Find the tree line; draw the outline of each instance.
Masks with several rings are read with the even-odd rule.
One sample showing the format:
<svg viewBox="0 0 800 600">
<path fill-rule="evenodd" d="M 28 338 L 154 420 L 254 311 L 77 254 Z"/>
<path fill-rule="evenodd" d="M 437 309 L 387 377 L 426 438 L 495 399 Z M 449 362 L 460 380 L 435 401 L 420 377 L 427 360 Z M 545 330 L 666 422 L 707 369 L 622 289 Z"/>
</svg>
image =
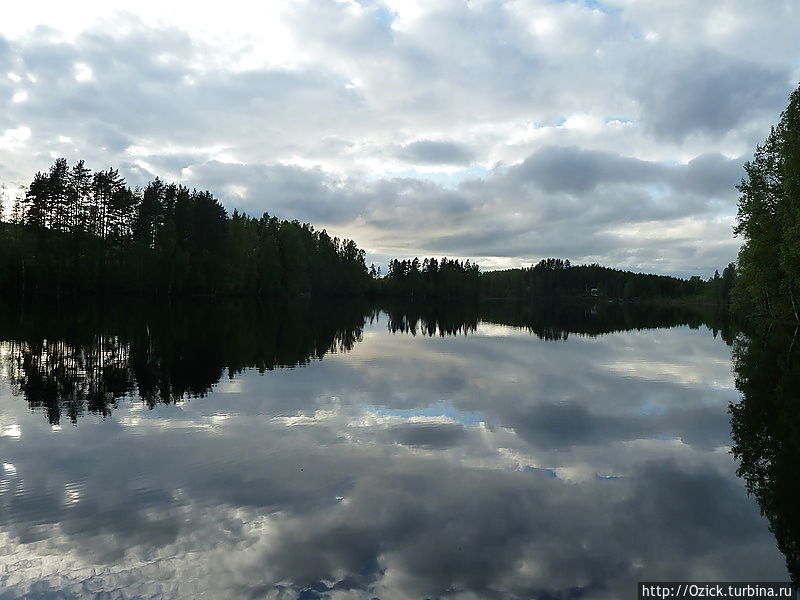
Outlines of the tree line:
<svg viewBox="0 0 800 600">
<path fill-rule="evenodd" d="M 47 172 L 38 172 L 24 194 L 16 198 L 9 223 L 0 224 L 0 288 L 21 293 L 48 292 L 61 295 L 94 292 L 223 295 L 323 294 L 356 294 L 364 291 L 369 280 L 362 250 L 351 240 L 335 238 L 309 224 L 279 219 L 265 212 L 259 219 L 234 211 L 231 216 L 210 192 L 194 190 L 156 178 L 143 188 L 130 188 L 116 168 L 92 173 L 81 160 L 70 168 L 65 158 L 59 158 Z"/>
<path fill-rule="evenodd" d="M 717 270 L 712 278 L 703 281 L 698 275 L 685 279 L 670 276 L 639 273 L 604 267 L 597 264 L 583 265 L 572 265 L 570 261 L 557 258 L 547 258 L 527 268 L 487 272 L 482 278 L 482 290 L 485 296 L 503 298 L 554 298 L 567 296 L 576 297 L 580 296 L 619 300 L 660 299 L 691 299 L 726 305 L 735 280 L 735 265 L 726 266 L 721 276 Z"/>
<path fill-rule="evenodd" d="M 475 297 L 479 291 L 480 270 L 477 263 L 472 263 L 468 260 L 425 258 L 421 261 L 417 257 L 413 259 L 391 260 L 388 265 L 388 271 L 385 277 L 376 279 L 372 290 L 380 294 L 396 296 L 403 296 L 420 299 L 424 298 L 449 299 Z"/>
<path fill-rule="evenodd" d="M 589 298 L 633 301 L 638 300 L 688 300 L 727 306 L 736 278 L 736 266 L 730 263 L 721 274 L 717 271 L 708 280 L 702 280 L 699 276 L 683 279 L 670 276 L 638 273 L 594 265 L 572 265 L 569 260 L 554 258 L 543 259 L 531 267 L 481 272 L 477 263 L 452 259 L 416 258 L 410 260 L 391 260 L 386 277 L 377 279 L 374 289 L 383 294 L 408 298 L 461 299 L 480 298 L 544 300 L 571 298 Z"/>
</svg>

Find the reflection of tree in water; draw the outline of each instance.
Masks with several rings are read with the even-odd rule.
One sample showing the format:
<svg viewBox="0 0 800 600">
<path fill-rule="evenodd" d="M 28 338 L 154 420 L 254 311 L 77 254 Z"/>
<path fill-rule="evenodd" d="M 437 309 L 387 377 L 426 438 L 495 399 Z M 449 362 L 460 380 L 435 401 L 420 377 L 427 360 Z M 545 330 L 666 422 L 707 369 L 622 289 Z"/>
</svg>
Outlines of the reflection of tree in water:
<svg viewBox="0 0 800 600">
<path fill-rule="evenodd" d="M 800 496 L 800 479 L 797 474 L 800 460 L 800 350 L 796 334 L 772 331 L 763 335 L 741 336 L 735 341 L 733 356 L 737 387 L 742 394 L 741 401 L 730 406 L 732 433 L 734 444 L 733 453 L 739 462 L 738 475 L 744 479 L 747 489 L 757 500 L 762 512 L 768 519 L 779 548 L 786 558 L 787 567 L 794 583 L 800 583 L 800 511 L 797 507 Z"/>
<path fill-rule="evenodd" d="M 203 396 L 225 375 L 232 377 L 248 368 L 258 369 L 261 373 L 277 368 L 304 365 L 330 352 L 347 351 L 360 339 L 365 312 L 357 303 L 316 305 L 302 303 L 286 306 L 231 303 L 169 307 L 155 313 L 140 306 L 117 307 L 91 311 L 69 310 L 42 312 L 28 308 L 23 319 L 7 319 L 4 324 L 6 377 L 11 381 L 13 390 L 26 398 L 32 408 L 44 408 L 51 423 L 58 423 L 64 414 L 73 422 L 86 410 L 108 416 L 119 398 L 136 394 L 151 408 L 160 403 L 173 403 L 182 399 Z"/>
<path fill-rule="evenodd" d="M 28 399 L 32 408 L 45 408 L 50 422 L 58 424 L 62 411 L 74 422 L 85 406 L 91 411 L 107 415 L 116 399 L 131 391 L 133 383 L 128 367 L 129 347 L 117 338 L 98 335 L 94 345 L 77 345 L 63 340 L 41 339 L 30 341 L 13 341 L 8 344 L 7 362 L 8 376 L 15 391 Z"/>
<path fill-rule="evenodd" d="M 402 303 L 385 308 L 388 316 L 388 329 L 393 333 L 404 333 L 414 335 L 439 336 L 467 334 L 476 331 L 479 319 L 479 311 L 477 305 L 456 303 L 445 304 L 435 302 L 431 303 Z"/>
<path fill-rule="evenodd" d="M 53 424 L 66 415 L 74 422 L 85 411 L 108 415 L 120 397 L 138 396 L 151 408 L 161 403 L 173 403 L 182 399 L 203 396 L 224 376 L 233 377 L 249 367 L 264 372 L 277 368 L 304 365 L 331 352 L 349 351 L 360 338 L 366 318 L 375 319 L 376 311 L 352 300 L 345 303 L 290 302 L 285 304 L 207 303 L 196 301 L 189 304 L 165 304 L 159 311 L 144 303 L 94 307 L 67 307 L 0 311 L 0 329 L 7 340 L 5 364 L 14 389 L 34 407 L 44 409 Z M 697 327 L 707 318 L 686 309 L 656 309 L 625 306 L 586 307 L 554 304 L 539 305 L 500 302 L 481 305 L 474 303 L 406 303 L 386 307 L 389 331 L 417 335 L 453 335 L 473 333 L 481 320 L 528 329 L 543 340 L 563 340 L 571 333 L 593 335 L 626 329 L 687 324 Z M 721 325 L 726 340 L 732 334 Z"/>
<path fill-rule="evenodd" d="M 508 302 L 492 302 L 482 307 L 482 318 L 489 321 L 524 328 L 541 339 L 551 341 L 567 340 L 570 334 L 584 335 L 592 337 L 616 332 L 680 326 L 698 328 L 704 324 L 713 327 L 715 336 L 720 330 L 724 340 L 729 343 L 735 333 L 725 314 L 690 306 L 658 306 L 634 303 L 622 303 L 586 304 L 562 302 L 550 302 L 534 304 L 524 304 Z"/>
<path fill-rule="evenodd" d="M 686 325 L 696 329 L 705 323 L 714 328 L 714 336 L 720 331 L 726 343 L 731 343 L 735 330 L 725 314 L 703 311 L 693 307 L 672 306 L 662 307 L 634 304 L 615 304 L 593 305 L 555 302 L 525 303 L 510 301 L 493 301 L 479 304 L 475 303 L 406 303 L 389 305 L 384 307 L 389 316 L 388 329 L 393 332 L 428 335 L 446 335 L 467 334 L 475 331 L 481 320 L 525 329 L 541 339 L 551 341 L 567 340 L 570 334 L 594 336 L 621 331 Z"/>
</svg>

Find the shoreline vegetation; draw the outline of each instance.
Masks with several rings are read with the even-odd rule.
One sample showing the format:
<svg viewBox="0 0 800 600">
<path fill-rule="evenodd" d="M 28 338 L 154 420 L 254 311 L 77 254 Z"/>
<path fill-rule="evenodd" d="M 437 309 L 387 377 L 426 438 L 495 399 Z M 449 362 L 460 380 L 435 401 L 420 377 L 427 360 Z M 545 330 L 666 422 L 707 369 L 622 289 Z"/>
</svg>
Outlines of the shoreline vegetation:
<svg viewBox="0 0 800 600">
<path fill-rule="evenodd" d="M 373 265 L 366 267 L 365 252 L 352 240 L 335 238 L 305 222 L 281 220 L 265 212 L 259 219 L 234 211 L 231 216 L 212 194 L 156 179 L 143 188 L 131 189 L 114 168 L 92 173 L 81 160 L 71 167 L 62 157 L 56 160 L 47 173 L 39 172 L 15 201 L 8 222 L 0 222 L 0 288 L 6 296 L 77 297 L 91 295 L 186 297 L 229 297 L 363 296 L 434 300 L 492 299 L 642 302 L 727 305 L 737 272 L 732 264 L 706 281 L 697 276 L 687 280 L 669 276 L 635 273 L 596 265 L 573 265 L 567 260 L 549 258 L 527 268 L 481 272 L 476 262 L 445 258 L 390 260 L 386 275 Z"/>
</svg>

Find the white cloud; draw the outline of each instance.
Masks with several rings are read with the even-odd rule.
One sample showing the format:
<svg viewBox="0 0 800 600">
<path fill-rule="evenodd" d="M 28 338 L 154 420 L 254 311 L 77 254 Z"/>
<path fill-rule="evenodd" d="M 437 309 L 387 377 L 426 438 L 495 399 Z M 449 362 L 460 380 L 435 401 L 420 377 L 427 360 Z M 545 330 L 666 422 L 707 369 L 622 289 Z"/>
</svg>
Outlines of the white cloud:
<svg viewBox="0 0 800 600">
<path fill-rule="evenodd" d="M 0 149 L 8 150 L 12 150 L 16 149 L 27 141 L 31 135 L 31 130 L 25 126 L 6 130 L 0 134 Z"/>
<path fill-rule="evenodd" d="M 76 81 L 88 81 L 93 78 L 93 74 L 92 70 L 87 64 L 80 63 L 75 66 L 75 77 Z"/>
<path fill-rule="evenodd" d="M 69 139 L 68 159 L 85 158 L 92 167 L 120 166 L 134 184 L 156 175 L 209 186 L 232 207 L 310 221 L 356 239 L 378 257 L 405 250 L 409 255 L 441 252 L 483 258 L 485 264 L 508 265 L 559 253 L 641 265 L 643 269 L 712 272 L 736 256 L 730 233 L 737 195 L 730 175 L 766 135 L 799 75 L 798 10 L 786 2 L 769 11 L 744 0 L 628 2 L 465 1 L 269 2 L 257 6 L 237 0 L 197 10 L 196 3 L 145 1 L 132 10 L 129 3 L 83 3 L 79 11 L 57 2 L 18 6 L 0 25 L 0 64 L 7 74 L 0 91 L 13 100 L 0 119 L 0 148 L 27 150 L 2 162 L 0 177 L 13 185 L 28 182 L 34 172 L 48 167 L 53 144 Z M 566 149 L 577 149 L 574 171 L 541 172 L 537 185 L 506 178 L 507 170 L 541 155 L 545 147 L 557 163 Z M 652 240 L 635 223 L 666 223 L 683 210 L 687 228 L 667 239 Z M 621 171 L 597 185 L 585 162 L 590 157 L 627 157 L 628 162 L 600 162 Z M 676 164 L 693 164 L 685 173 L 692 185 L 670 179 L 671 195 L 662 196 L 663 174 Z M 630 253 L 623 257 L 606 235 L 624 230 Z M 37 85 L 37 93 L 15 87 L 25 79 Z M 737 157 L 733 161 L 699 160 L 705 156 Z M 506 251 L 489 242 L 489 236 L 506 241 Z M 563 180 L 574 184 L 558 190 L 553 186 Z"/>
</svg>

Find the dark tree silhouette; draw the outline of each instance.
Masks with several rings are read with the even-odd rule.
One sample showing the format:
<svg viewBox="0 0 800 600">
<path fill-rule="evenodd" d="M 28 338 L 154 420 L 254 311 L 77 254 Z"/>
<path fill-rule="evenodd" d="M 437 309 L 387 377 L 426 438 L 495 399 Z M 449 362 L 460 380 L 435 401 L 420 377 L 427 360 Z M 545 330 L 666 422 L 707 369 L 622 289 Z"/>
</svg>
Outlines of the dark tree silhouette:
<svg viewBox="0 0 800 600">
<path fill-rule="evenodd" d="M 797 476 L 797 468 L 800 463 L 800 404 L 797 399 L 800 386 L 800 344 L 797 339 L 798 332 L 773 330 L 737 337 L 733 354 L 737 388 L 742 392 L 742 399 L 730 406 L 732 432 L 734 443 L 733 453 L 739 462 L 738 475 L 744 479 L 748 492 L 757 498 L 762 514 L 767 517 L 779 548 L 785 557 L 788 570 L 795 584 L 800 583 L 800 513 L 797 509 L 797 500 L 800 495 L 800 481 Z"/>
<path fill-rule="evenodd" d="M 35 305 L 0 311 L 0 327 L 3 332 L 3 370 L 16 394 L 23 396 L 33 408 L 42 409 L 51 423 L 59 423 L 64 416 L 74 423 L 86 411 L 108 416 L 121 398 L 137 395 L 149 408 L 203 396 L 224 376 L 232 378 L 248 368 L 264 373 L 279 367 L 303 366 L 332 352 L 348 351 L 359 341 L 368 310 L 358 303 L 325 302 L 257 303 L 252 301 L 200 302 L 179 306 L 154 307 L 146 303 L 104 303 L 103 307 L 63 304 L 55 311 L 51 306 Z M 24 308 L 24 319 L 18 312 Z"/>
<path fill-rule="evenodd" d="M 232 217 L 210 192 L 193 190 L 156 179 L 142 189 L 130 190 L 116 168 L 92 173 L 81 160 L 70 169 L 65 159 L 57 159 L 48 173 L 37 173 L 25 194 L 16 203 L 13 224 L 0 224 L 0 289 L 8 293 L 123 293 L 217 295 L 274 295 L 293 294 L 351 295 L 364 293 L 369 280 L 363 253 L 352 240 L 340 240 L 299 221 L 282 221 L 265 213 L 259 220 L 235 211 Z"/>
</svg>

